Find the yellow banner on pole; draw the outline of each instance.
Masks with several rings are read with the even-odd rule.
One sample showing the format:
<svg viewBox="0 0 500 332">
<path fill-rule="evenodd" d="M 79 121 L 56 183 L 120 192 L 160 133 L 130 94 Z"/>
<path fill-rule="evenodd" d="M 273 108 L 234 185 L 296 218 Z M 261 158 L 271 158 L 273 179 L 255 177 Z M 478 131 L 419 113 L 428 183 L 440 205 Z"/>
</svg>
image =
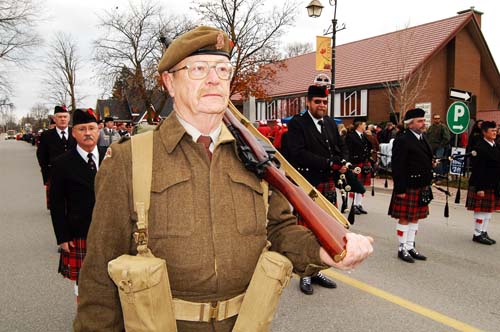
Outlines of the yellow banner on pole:
<svg viewBox="0 0 500 332">
<path fill-rule="evenodd" d="M 331 55 L 332 50 L 331 45 L 331 37 L 317 36 L 316 39 L 316 70 L 320 71 L 325 70 L 330 71 L 332 66 Z"/>
</svg>

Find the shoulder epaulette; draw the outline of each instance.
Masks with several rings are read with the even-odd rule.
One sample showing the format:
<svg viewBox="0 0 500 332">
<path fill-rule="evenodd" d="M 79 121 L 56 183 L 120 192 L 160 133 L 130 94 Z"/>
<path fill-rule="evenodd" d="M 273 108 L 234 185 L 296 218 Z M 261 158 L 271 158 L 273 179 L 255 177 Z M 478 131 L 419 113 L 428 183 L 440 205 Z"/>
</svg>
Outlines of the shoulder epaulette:
<svg viewBox="0 0 500 332">
<path fill-rule="evenodd" d="M 127 136 L 122 136 L 118 142 L 118 144 L 121 144 L 129 140 L 130 140 L 131 137 Z"/>
</svg>

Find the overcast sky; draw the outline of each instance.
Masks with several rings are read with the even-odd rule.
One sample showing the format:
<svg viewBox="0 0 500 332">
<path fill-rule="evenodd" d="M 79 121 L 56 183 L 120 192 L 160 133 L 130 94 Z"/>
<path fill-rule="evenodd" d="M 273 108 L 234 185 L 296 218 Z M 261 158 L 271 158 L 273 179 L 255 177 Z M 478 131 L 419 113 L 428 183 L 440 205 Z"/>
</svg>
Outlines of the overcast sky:
<svg viewBox="0 0 500 332">
<path fill-rule="evenodd" d="M 493 0 L 427 0 L 413 1 L 391 0 L 338 0 L 337 15 L 339 25 L 346 24 L 346 29 L 337 33 L 337 46 L 342 44 L 390 32 L 410 26 L 418 25 L 455 16 L 457 12 L 474 6 L 476 10 L 483 12 L 482 21 L 482 30 L 498 68 L 500 60 L 500 39 L 498 35 L 500 24 L 498 17 L 500 2 Z M 74 38 L 78 47 L 78 51 L 83 61 L 79 79 L 82 95 L 88 96 L 79 107 L 95 107 L 96 101 L 102 94 L 95 80 L 91 62 L 92 42 L 98 35 L 97 20 L 96 15 L 106 10 L 127 8 L 127 0 L 44 0 L 44 21 L 39 26 L 39 32 L 47 42 L 56 31 L 64 31 L 70 33 Z M 43 65 L 39 57 L 46 51 L 42 45 L 37 51 L 30 69 L 18 68 L 12 69 L 10 73 L 15 95 L 11 99 L 15 105 L 18 119 L 27 114 L 33 105 L 40 102 L 45 103 L 46 99 L 41 95 L 43 89 L 41 79 Z M 331 23 L 333 16 L 333 6 L 329 5 L 328 0 L 320 0 L 325 7 L 321 18 L 309 18 L 305 8 L 311 0 L 298 0 L 302 9 L 298 14 L 295 27 L 288 30 L 283 42 L 285 44 L 292 42 L 310 42 L 314 44 L 316 35 L 322 35 Z M 189 8 L 192 4 L 190 0 L 164 0 L 160 2 L 173 14 L 190 14 Z M 279 4 L 282 0 L 271 0 L 267 2 Z M 54 105 L 46 104 L 52 110 Z"/>
</svg>

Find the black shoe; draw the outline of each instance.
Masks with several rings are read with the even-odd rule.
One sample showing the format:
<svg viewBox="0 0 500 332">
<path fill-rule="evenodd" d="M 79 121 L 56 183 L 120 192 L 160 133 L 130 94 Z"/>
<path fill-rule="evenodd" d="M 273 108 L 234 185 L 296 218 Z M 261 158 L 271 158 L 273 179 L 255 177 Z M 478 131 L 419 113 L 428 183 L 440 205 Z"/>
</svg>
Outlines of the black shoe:
<svg viewBox="0 0 500 332">
<path fill-rule="evenodd" d="M 357 207 L 358 211 L 362 213 L 363 214 L 367 214 L 368 212 L 360 205 L 355 206 Z"/>
<path fill-rule="evenodd" d="M 323 287 L 328 288 L 335 288 L 337 287 L 336 283 L 332 280 L 328 278 L 320 272 L 315 276 L 311 277 L 311 281 Z"/>
<path fill-rule="evenodd" d="M 414 258 L 410 255 L 406 249 L 403 249 L 398 251 L 398 258 L 404 261 L 409 263 L 413 263 L 415 262 Z"/>
<path fill-rule="evenodd" d="M 409 250 L 408 251 L 408 252 L 412 258 L 416 259 L 417 260 L 425 260 L 428 258 L 417 251 L 413 248 Z"/>
<path fill-rule="evenodd" d="M 304 278 L 300 278 L 300 289 L 304 294 L 308 295 L 312 295 L 313 293 L 313 288 L 311 282 L 311 277 L 302 277 Z"/>
<path fill-rule="evenodd" d="M 353 207 L 352 205 L 353 213 L 356 215 L 360 215 L 363 213 L 359 210 L 358 206 L 354 205 Z"/>
<path fill-rule="evenodd" d="M 490 238 L 487 232 L 482 232 L 482 236 L 483 234 L 485 238 L 492 242 L 492 244 L 496 244 L 496 241 L 494 239 Z"/>
<path fill-rule="evenodd" d="M 473 235 L 473 241 L 476 242 L 487 245 L 491 245 L 494 243 L 486 237 L 485 237 L 484 233 L 479 234 L 481 235 Z"/>
</svg>

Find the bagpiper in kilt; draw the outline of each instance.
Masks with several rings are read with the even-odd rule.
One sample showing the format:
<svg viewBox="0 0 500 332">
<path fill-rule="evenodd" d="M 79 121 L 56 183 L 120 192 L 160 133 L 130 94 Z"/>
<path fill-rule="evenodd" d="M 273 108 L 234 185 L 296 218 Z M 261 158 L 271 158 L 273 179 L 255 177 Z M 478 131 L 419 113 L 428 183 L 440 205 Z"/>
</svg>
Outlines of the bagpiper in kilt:
<svg viewBox="0 0 500 332">
<path fill-rule="evenodd" d="M 95 202 L 94 181 L 98 167 L 105 154 L 105 149 L 96 147 L 99 134 L 96 117 L 91 113 L 78 109 L 73 112 L 73 127 L 72 134 L 76 141 L 76 146 L 64 153 L 54 160 L 50 177 L 51 181 L 50 200 L 53 204 L 50 205 L 51 217 L 57 243 L 59 247 L 60 255 L 58 271 L 62 276 L 75 282 L 75 293 L 78 301 L 78 280 L 80 269 L 86 254 L 86 237 L 91 222 L 93 209 Z"/>
<path fill-rule="evenodd" d="M 477 143 L 474 148 L 476 152 L 471 159 L 472 168 L 466 202 L 467 209 L 473 211 L 474 227 L 473 241 L 479 243 L 487 245 L 491 245 L 496 243 L 495 239 L 490 238 L 487 232 L 487 228 L 492 216 L 492 212 L 496 210 L 500 210 L 500 148 L 495 142 L 497 134 L 496 122 L 491 121 L 484 121 L 481 125 L 481 130 L 482 138 Z"/>
<path fill-rule="evenodd" d="M 429 211 L 428 205 L 432 199 L 432 192 L 430 188 L 432 177 L 433 161 L 431 147 L 422 134 L 425 128 L 425 111 L 417 107 L 406 112 L 404 120 L 407 129 L 395 139 L 392 151 L 392 170 L 394 182 L 394 187 L 388 213 L 392 217 L 399 220 L 396 228 L 399 243 L 398 258 L 409 263 L 413 263 L 417 260 L 426 260 L 425 256 L 418 252 L 415 247 L 415 239 L 418 228 L 418 220 L 428 217 Z"/>
<path fill-rule="evenodd" d="M 366 126 L 366 122 L 362 121 L 362 119 L 355 119 L 352 130 L 349 131 L 346 136 L 346 143 L 349 153 L 349 161 L 361 169 L 361 171 L 357 176 L 358 180 L 365 186 L 369 186 L 371 179 L 371 165 L 370 161 L 372 146 L 371 142 L 365 137 Z M 366 214 L 367 212 L 362 206 L 362 201 L 364 194 L 355 192 L 350 194 L 354 200 L 353 209 L 355 214 Z"/>
<path fill-rule="evenodd" d="M 332 203 L 336 204 L 335 176 L 340 172 L 344 172 L 348 169 L 341 162 L 348 157 L 347 149 L 341 139 L 335 122 L 327 116 L 328 106 L 328 90 L 323 86 L 312 85 L 308 88 L 307 105 L 307 111 L 294 116 L 288 125 L 287 143 L 290 161 L 295 168 Z M 300 288 L 302 292 L 309 295 L 313 293 L 311 282 L 315 282 L 324 287 L 335 288 L 336 284 L 321 273 L 317 275 L 302 277 L 300 281 Z M 297 216 L 300 222 L 300 216 Z"/>
</svg>

